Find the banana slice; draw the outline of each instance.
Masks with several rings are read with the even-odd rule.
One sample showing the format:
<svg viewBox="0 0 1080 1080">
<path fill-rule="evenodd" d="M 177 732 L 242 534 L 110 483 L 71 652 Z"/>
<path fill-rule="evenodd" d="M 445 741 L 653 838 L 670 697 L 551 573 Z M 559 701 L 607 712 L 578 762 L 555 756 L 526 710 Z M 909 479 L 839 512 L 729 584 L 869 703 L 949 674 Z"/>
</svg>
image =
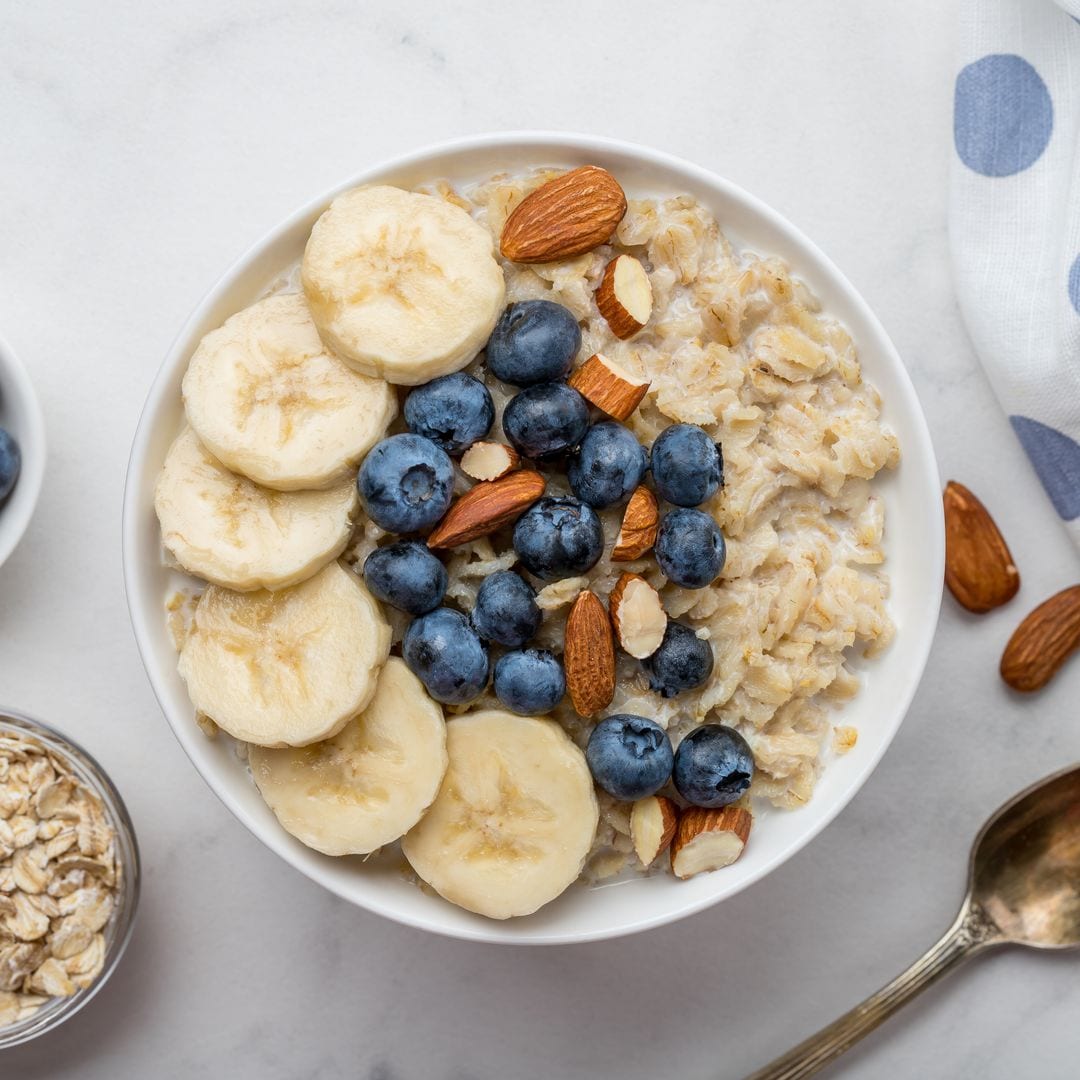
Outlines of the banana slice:
<svg viewBox="0 0 1080 1080">
<path fill-rule="evenodd" d="M 358 371 L 404 385 L 416 385 L 464 367 L 484 347 L 504 304 L 505 286 L 490 234 L 462 209 L 435 197 L 383 185 L 350 190 L 337 198 L 315 223 L 302 262 L 302 282 L 315 322 L 324 340 Z"/>
<path fill-rule="evenodd" d="M 385 381 L 357 374 L 324 347 L 303 296 L 295 293 L 269 297 L 229 318 L 223 326 L 205 335 L 193 355 L 183 381 L 183 398 L 189 423 L 208 450 L 227 467 L 267 487 L 284 491 L 327 487 L 354 470 L 365 453 L 382 437 L 397 411 L 397 394 Z"/>
<path fill-rule="evenodd" d="M 401 659 L 391 657 L 381 671 L 373 700 L 333 738 L 302 748 L 276 749 L 250 747 L 249 762 L 257 787 L 283 827 L 307 845 L 328 855 L 367 854 L 398 839 L 415 824 L 435 798 L 447 767 L 446 732 L 442 708 L 431 699 Z"/>
<path fill-rule="evenodd" d="M 379 671 L 388 657 L 391 634 L 378 605 L 357 576 L 334 561 L 315 576 L 297 586 L 275 592 L 238 593 L 211 585 L 200 598 L 179 657 L 179 668 L 194 706 L 235 738 L 263 746 L 301 746 L 333 736 L 373 698 Z"/>
<path fill-rule="evenodd" d="M 224 468 L 205 448 L 190 428 L 185 429 L 170 448 L 155 488 L 155 507 L 161 527 L 163 544 L 185 570 L 215 584 L 240 591 L 283 588 L 310 577 L 343 551 L 352 532 L 352 520 L 359 503 L 354 481 L 347 479 L 328 490 L 283 493 L 266 489 Z"/>
<path fill-rule="evenodd" d="M 403 852 L 419 876 L 449 901 L 469 910 L 497 920 L 531 913 L 561 894 L 579 875 L 594 838 L 598 821 L 598 808 L 592 781 L 584 756 L 556 722 L 485 710 L 453 719 L 447 725 L 448 771 L 433 806 L 402 841 Z"/>
</svg>

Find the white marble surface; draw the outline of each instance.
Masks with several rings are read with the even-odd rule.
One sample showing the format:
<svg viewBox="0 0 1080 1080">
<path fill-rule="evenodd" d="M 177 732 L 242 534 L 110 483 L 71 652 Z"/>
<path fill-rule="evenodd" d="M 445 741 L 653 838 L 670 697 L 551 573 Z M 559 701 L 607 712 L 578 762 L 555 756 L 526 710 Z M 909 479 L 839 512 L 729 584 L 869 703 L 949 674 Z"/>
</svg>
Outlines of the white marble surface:
<svg viewBox="0 0 1080 1080">
<path fill-rule="evenodd" d="M 738 1077 L 889 979 L 948 923 L 960 896 L 968 843 L 986 814 L 1017 788 L 1080 756 L 1080 660 L 1036 699 L 1010 697 L 996 678 L 997 655 L 1023 610 L 1080 577 L 1080 565 L 988 389 L 958 317 L 948 269 L 945 210 L 954 42 L 952 5 L 935 0 L 712 2 L 389 3 L 9 3 L 0 35 L 0 326 L 31 370 L 45 407 L 52 447 L 43 501 L 25 542 L 0 573 L 0 700 L 62 725 L 101 756 L 126 795 L 142 841 L 146 879 L 139 925 L 124 965 L 95 1003 L 58 1033 L 0 1059 L 0 1074 L 9 1078 L 282 1077 L 479 1080 L 558 1077 Z M 232 258 L 296 205 L 368 162 L 458 133 L 528 127 L 579 129 L 639 140 L 697 160 L 753 190 L 805 228 L 836 259 L 877 310 L 911 368 L 932 427 L 943 472 L 981 491 L 1001 518 L 1025 580 L 1009 609 L 977 620 L 946 601 L 933 660 L 909 718 L 879 770 L 835 825 L 778 872 L 715 910 L 640 937 L 583 947 L 520 950 L 434 939 L 349 908 L 284 866 L 227 814 L 191 768 L 162 719 L 136 656 L 121 589 L 119 526 L 123 469 L 140 407 L 160 357 L 192 305 Z M 990 956 L 931 993 L 847 1060 L 838 1075 L 977 1078 L 1076 1076 L 1080 957 Z"/>
</svg>

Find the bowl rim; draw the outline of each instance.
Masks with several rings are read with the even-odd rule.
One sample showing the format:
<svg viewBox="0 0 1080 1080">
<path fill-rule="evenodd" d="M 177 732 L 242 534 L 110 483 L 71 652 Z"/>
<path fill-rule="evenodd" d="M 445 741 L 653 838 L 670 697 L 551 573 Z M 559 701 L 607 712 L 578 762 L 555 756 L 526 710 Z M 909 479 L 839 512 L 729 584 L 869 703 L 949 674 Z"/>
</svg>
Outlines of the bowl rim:
<svg viewBox="0 0 1080 1080">
<path fill-rule="evenodd" d="M 118 967 L 129 946 L 138 916 L 142 885 L 141 855 L 136 831 L 125 801 L 108 773 L 97 758 L 79 742 L 54 726 L 20 710 L 0 705 L 0 732 L 4 727 L 26 731 L 33 737 L 40 737 L 58 747 L 63 754 L 73 761 L 79 771 L 90 774 L 97 789 L 96 794 L 105 796 L 109 812 L 120 838 L 121 846 L 125 847 L 123 867 L 125 884 L 120 891 L 124 905 L 115 910 L 112 917 L 123 922 L 110 944 L 100 973 L 90 986 L 65 999 L 54 1009 L 41 1016 L 34 1014 L 20 1025 L 0 1029 L 0 1050 L 11 1049 L 29 1042 L 54 1030 L 82 1010 L 99 993 Z"/>
<path fill-rule="evenodd" d="M 330 878 L 296 862 L 284 836 L 272 836 L 212 780 L 184 740 L 166 705 L 166 691 L 157 678 L 151 644 L 153 631 L 139 609 L 135 565 L 140 504 L 139 476 L 180 349 L 254 255 L 324 209 L 331 199 L 346 189 L 447 156 L 488 151 L 528 150 L 551 156 L 594 153 L 630 156 L 646 167 L 682 173 L 738 203 L 809 253 L 815 269 L 828 275 L 865 322 L 894 370 L 901 401 L 896 403 L 911 425 L 922 452 L 916 458 L 924 471 L 922 483 L 939 494 L 941 482 L 928 425 L 905 365 L 877 316 L 841 270 L 804 232 L 764 202 L 731 181 L 686 159 L 639 144 L 603 136 L 551 130 L 513 130 L 464 136 L 434 143 L 370 164 L 304 204 L 259 237 L 225 271 L 206 292 L 174 338 L 147 395 L 133 441 L 125 483 L 122 532 L 124 586 L 136 644 L 153 691 L 175 737 L 206 784 L 244 826 L 288 864 L 344 900 L 403 925 L 460 939 L 503 944 L 575 944 L 629 935 L 671 923 L 710 907 L 762 879 L 817 837 L 849 803 L 873 773 L 898 732 L 921 681 L 935 636 L 943 585 L 933 589 L 922 625 L 905 626 L 905 634 L 919 635 L 904 693 L 894 700 L 891 723 L 874 752 L 820 817 L 779 849 L 733 889 L 672 905 L 662 912 L 597 930 L 566 931 L 550 930 L 519 937 L 498 933 L 483 920 L 463 926 L 400 912 L 390 903 L 351 895 Z M 944 582 L 944 522 L 939 497 L 929 520 L 933 541 L 926 555 L 932 581 Z"/>
<path fill-rule="evenodd" d="M 47 443 L 44 417 L 36 392 L 25 367 L 6 338 L 0 335 L 0 382 L 5 393 L 9 392 L 13 401 L 11 412 L 17 414 L 26 433 L 18 442 L 22 457 L 19 476 L 14 489 L 0 510 L 0 568 L 6 562 L 24 536 L 35 511 L 43 485 L 47 452 Z"/>
</svg>

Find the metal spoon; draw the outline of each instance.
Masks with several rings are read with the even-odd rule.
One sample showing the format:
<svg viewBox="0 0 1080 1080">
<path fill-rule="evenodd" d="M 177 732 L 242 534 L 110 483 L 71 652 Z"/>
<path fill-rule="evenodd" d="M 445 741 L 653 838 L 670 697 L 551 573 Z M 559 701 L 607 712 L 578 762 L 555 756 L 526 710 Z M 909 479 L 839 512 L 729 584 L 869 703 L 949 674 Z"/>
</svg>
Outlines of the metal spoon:
<svg viewBox="0 0 1080 1080">
<path fill-rule="evenodd" d="M 968 890 L 955 921 L 942 938 L 902 974 L 858 1006 L 746 1080 L 795 1080 L 815 1074 L 887 1019 L 903 1005 L 969 957 L 994 945 L 1015 944 L 1044 949 L 1062 949 L 1080 946 L 1080 764 L 1042 780 L 1002 806 L 983 827 L 974 844 L 970 857 Z"/>
</svg>

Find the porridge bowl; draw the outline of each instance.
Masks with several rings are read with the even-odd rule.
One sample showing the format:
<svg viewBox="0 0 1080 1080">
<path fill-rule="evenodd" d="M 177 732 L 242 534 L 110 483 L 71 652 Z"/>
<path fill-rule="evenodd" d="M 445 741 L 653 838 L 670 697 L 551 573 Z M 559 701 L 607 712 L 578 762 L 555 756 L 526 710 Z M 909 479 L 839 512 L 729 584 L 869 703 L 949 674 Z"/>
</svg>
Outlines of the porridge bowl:
<svg viewBox="0 0 1080 1080">
<path fill-rule="evenodd" d="M 412 926 L 467 939 L 526 944 L 582 942 L 637 932 L 692 914 L 747 887 L 800 849 L 837 815 L 873 771 L 904 718 L 929 654 L 940 602 L 944 553 L 939 480 L 926 424 L 906 371 L 880 324 L 845 278 L 800 232 L 750 195 L 703 169 L 652 150 L 594 137 L 542 133 L 479 136 L 427 150 L 366 171 L 292 216 L 246 254 L 208 294 L 179 335 L 150 392 L 134 443 L 126 487 L 123 530 L 125 580 L 136 639 L 156 695 L 177 738 L 211 788 L 255 835 L 301 872 L 356 905 Z M 487 691 L 465 724 L 446 706 L 450 775 L 402 843 L 347 847 L 296 825 L 296 803 L 275 783 L 360 727 L 367 732 L 379 699 L 350 690 L 350 720 L 261 738 L 207 706 L 224 670 L 206 651 L 210 616 L 226 625 L 234 602 L 246 611 L 241 635 L 258 634 L 303 594 L 368 612 L 355 662 L 404 687 L 411 669 L 438 695 L 406 639 L 401 660 L 384 658 L 400 642 L 405 621 L 356 590 L 357 576 L 372 548 L 408 528 L 376 520 L 376 485 L 364 483 L 369 461 L 388 462 L 415 434 L 384 439 L 361 470 L 362 510 L 349 544 L 328 542 L 315 578 L 276 558 L 271 582 L 212 560 L 167 525 L 160 492 L 180 463 L 246 485 L 204 450 L 183 416 L 209 441 L 207 419 L 192 412 L 201 385 L 184 375 L 206 335 L 271 293 L 284 311 L 302 286 L 320 336 L 365 376 L 386 376 L 402 392 L 464 366 L 487 383 L 497 416 L 490 440 L 506 438 L 533 464 L 506 476 L 525 496 L 532 539 L 473 539 L 455 503 L 426 539 L 450 568 L 447 602 L 472 611 L 479 580 L 522 559 L 545 615 L 536 643 L 563 656 L 569 694 L 546 721 L 513 721 Z M 456 252 L 475 240 L 463 209 L 502 247 L 507 302 L 547 297 L 573 312 L 583 339 L 568 385 L 545 399 L 585 398 L 596 422 L 616 417 L 648 448 L 676 423 L 709 427 L 721 450 L 723 483 L 686 495 L 677 460 L 696 444 L 670 439 L 666 476 L 654 452 L 651 480 L 668 509 L 654 555 L 594 559 L 583 569 L 546 576 L 541 541 L 543 488 L 561 504 L 586 470 L 551 466 L 538 440 L 553 413 L 501 413 L 524 379 L 509 387 L 494 378 L 492 352 L 473 362 L 503 304 L 501 284 L 482 279 L 465 300 L 489 321 L 438 342 L 440 368 L 412 337 L 411 373 L 389 373 L 379 353 L 379 326 L 354 319 L 355 286 L 345 302 L 330 289 L 341 251 L 326 239 L 336 221 L 356 210 L 353 189 L 368 185 L 367 212 L 392 213 L 407 189 L 441 197 L 448 229 L 465 229 Z M 471 740 L 481 760 L 487 740 L 505 737 L 507 756 L 518 742 L 542 753 L 571 805 L 600 819 L 581 879 L 529 914 L 460 898 L 461 871 L 471 859 L 446 842 Z M 674 877 L 661 853 L 650 868 L 630 834 L 630 796 L 601 781 L 600 756 L 587 755 L 599 802 L 570 775 L 589 776 L 582 753 L 597 720 L 619 712 L 656 719 L 675 743 L 704 722 L 738 730 L 753 750 L 751 797 L 724 808 L 727 859 L 696 841 L 716 826 L 706 796 L 688 795 L 675 764 L 676 850 L 687 854 Z M 660 591 L 668 619 L 691 623 L 693 649 L 712 654 L 712 674 L 672 688 L 651 650 L 628 644 L 627 628 L 647 619 L 652 586 Z M 600 216 L 614 210 L 609 226 L 559 261 L 535 233 L 577 168 L 592 183 Z M 710 515 L 727 536 L 727 565 L 714 586 L 695 550 L 688 570 L 672 554 Z M 607 622 L 606 599 L 622 646 L 608 672 L 593 670 L 604 650 L 579 645 L 573 620 Z M 604 552 L 632 533 L 620 505 L 599 512 Z M 320 521 L 329 522 L 342 504 L 328 480 L 317 493 Z M 544 797 L 499 775 L 494 787 L 525 805 Z M 191 616 L 187 595 L 204 584 L 178 572 L 178 562 L 214 584 Z M 504 446 L 474 456 L 473 478 L 486 481 L 495 454 L 515 458 Z M 255 469 L 221 438 L 214 451 L 250 479 Z M 606 397 L 612 370 L 635 399 L 626 409 Z M 275 508 L 289 503 L 288 484 L 259 475 Z M 473 633 L 453 610 L 440 616 L 453 633 Z M 221 733 L 204 715 L 260 749 L 255 752 Z M 539 189 L 530 227 L 521 199 Z M 380 283 L 407 296 L 393 272 Z M 562 829 L 551 803 L 543 813 Z M 624 582 L 622 568 L 646 580 Z M 581 817 L 570 823 L 580 845 Z"/>
</svg>

